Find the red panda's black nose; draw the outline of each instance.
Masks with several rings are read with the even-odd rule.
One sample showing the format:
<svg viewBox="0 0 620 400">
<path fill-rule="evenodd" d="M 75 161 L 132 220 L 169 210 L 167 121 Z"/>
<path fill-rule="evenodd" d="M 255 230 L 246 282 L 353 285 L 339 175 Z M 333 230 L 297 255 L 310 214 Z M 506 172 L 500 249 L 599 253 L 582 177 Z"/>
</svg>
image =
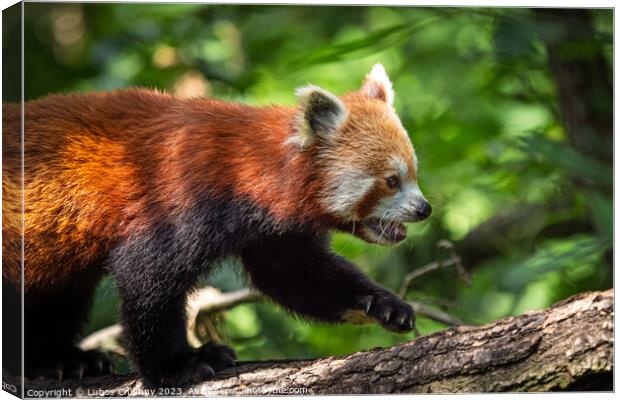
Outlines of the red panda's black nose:
<svg viewBox="0 0 620 400">
<path fill-rule="evenodd" d="M 416 212 L 417 216 L 419 220 L 423 220 L 427 218 L 431 215 L 432 211 L 432 207 L 431 206 L 427 201 L 423 201 L 417 209 Z"/>
</svg>

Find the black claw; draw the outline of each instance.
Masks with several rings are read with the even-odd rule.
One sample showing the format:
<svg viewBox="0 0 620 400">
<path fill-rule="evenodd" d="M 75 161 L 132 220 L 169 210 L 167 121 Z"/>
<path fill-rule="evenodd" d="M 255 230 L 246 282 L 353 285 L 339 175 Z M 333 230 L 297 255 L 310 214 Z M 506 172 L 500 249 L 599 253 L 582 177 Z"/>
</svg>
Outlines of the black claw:
<svg viewBox="0 0 620 400">
<path fill-rule="evenodd" d="M 385 291 L 373 295 L 361 297 L 358 301 L 360 308 L 365 309 L 367 315 L 376 320 L 387 329 L 400 332 L 413 328 L 412 315 L 413 311 L 410 305 L 392 293 Z"/>
<path fill-rule="evenodd" d="M 203 366 L 203 372 L 206 372 L 203 374 L 203 378 L 205 379 L 210 378 L 215 376 L 215 371 L 210 365 L 206 364 L 202 364 Z"/>
<path fill-rule="evenodd" d="M 386 323 L 388 322 L 391 316 L 392 312 L 389 308 L 384 314 L 382 318 L 383 322 Z"/>
<path fill-rule="evenodd" d="M 113 365 L 104 354 L 93 350 L 85 351 L 77 349 L 68 349 L 65 353 L 62 358 L 57 359 L 52 363 L 34 367 L 29 371 L 25 372 L 27 377 L 39 377 L 56 380 L 60 383 L 67 379 L 76 379 L 80 381 L 89 376 L 93 376 L 105 373 L 108 369 L 113 370 Z"/>
<path fill-rule="evenodd" d="M 366 303 L 365 308 L 365 313 L 368 315 L 372 307 L 374 298 L 375 297 L 371 296 L 366 299 L 365 300 Z"/>
</svg>

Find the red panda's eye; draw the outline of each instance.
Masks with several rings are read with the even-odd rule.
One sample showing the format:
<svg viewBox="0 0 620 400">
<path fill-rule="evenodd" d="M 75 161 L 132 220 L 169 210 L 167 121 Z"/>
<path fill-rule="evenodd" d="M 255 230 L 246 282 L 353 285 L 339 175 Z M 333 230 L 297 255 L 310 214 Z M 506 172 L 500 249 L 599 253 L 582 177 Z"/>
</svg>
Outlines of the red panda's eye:
<svg viewBox="0 0 620 400">
<path fill-rule="evenodd" d="M 386 179 L 386 183 L 389 188 L 393 189 L 400 188 L 400 180 L 398 176 L 394 175 L 387 177 Z"/>
</svg>

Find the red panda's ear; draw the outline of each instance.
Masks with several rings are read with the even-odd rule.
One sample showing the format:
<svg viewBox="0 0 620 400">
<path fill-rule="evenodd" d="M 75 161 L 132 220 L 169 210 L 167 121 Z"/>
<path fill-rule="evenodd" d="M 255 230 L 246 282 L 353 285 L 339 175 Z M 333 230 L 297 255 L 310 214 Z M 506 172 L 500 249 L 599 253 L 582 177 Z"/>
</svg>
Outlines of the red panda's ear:
<svg viewBox="0 0 620 400">
<path fill-rule="evenodd" d="M 381 64 L 376 64 L 368 75 L 361 89 L 361 93 L 370 98 L 379 99 L 386 102 L 390 106 L 393 104 L 394 94 L 391 82 L 384 68 Z"/>
<path fill-rule="evenodd" d="M 296 89 L 296 94 L 299 100 L 301 108 L 298 114 L 296 122 L 296 131 L 289 141 L 297 143 L 302 149 L 307 147 L 313 143 L 319 137 L 327 138 L 338 130 L 345 120 L 348 114 L 346 107 L 338 97 L 327 91 L 316 86 L 310 85 Z"/>
</svg>

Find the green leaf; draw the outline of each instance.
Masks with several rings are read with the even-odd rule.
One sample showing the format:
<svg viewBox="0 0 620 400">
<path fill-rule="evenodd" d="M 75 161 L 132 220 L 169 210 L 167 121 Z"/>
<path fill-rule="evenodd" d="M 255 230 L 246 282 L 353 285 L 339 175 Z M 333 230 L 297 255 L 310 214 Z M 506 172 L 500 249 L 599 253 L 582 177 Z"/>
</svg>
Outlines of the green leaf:
<svg viewBox="0 0 620 400">
<path fill-rule="evenodd" d="M 611 242 L 613 237 L 613 199 L 597 191 L 593 191 L 586 194 L 591 213 L 592 213 L 593 220 L 598 229 L 603 239 Z"/>
<path fill-rule="evenodd" d="M 526 56 L 534 50 L 534 42 L 536 39 L 536 26 L 532 19 L 526 18 L 515 18 L 507 16 L 502 16 L 497 19 L 493 36 L 495 44 L 495 51 L 497 58 L 501 61 L 511 61 Z"/>
<path fill-rule="evenodd" d="M 540 279 L 546 274 L 564 269 L 577 268 L 587 264 L 596 263 L 606 249 L 610 246 L 611 242 L 594 237 L 579 235 L 563 240 L 549 242 L 541 249 L 537 251 L 531 256 L 507 266 L 497 286 L 502 290 L 518 292 L 522 290 L 530 283 Z"/>
<path fill-rule="evenodd" d="M 564 170 L 570 175 L 578 178 L 585 183 L 591 185 L 599 185 L 605 187 L 611 187 L 613 183 L 613 169 L 594 159 L 585 156 L 579 153 L 569 146 L 566 142 L 554 141 L 547 139 L 540 135 L 533 135 L 520 138 L 518 146 L 521 150 L 533 157 L 537 157 Z"/>
<path fill-rule="evenodd" d="M 379 30 L 363 38 L 321 47 L 312 51 L 293 58 L 288 63 L 290 67 L 310 66 L 325 63 L 338 61 L 357 52 L 364 52 L 360 55 L 366 56 L 384 50 L 389 47 L 399 44 L 406 40 L 415 32 L 439 18 L 431 17 L 413 24 L 399 24 Z"/>
</svg>

